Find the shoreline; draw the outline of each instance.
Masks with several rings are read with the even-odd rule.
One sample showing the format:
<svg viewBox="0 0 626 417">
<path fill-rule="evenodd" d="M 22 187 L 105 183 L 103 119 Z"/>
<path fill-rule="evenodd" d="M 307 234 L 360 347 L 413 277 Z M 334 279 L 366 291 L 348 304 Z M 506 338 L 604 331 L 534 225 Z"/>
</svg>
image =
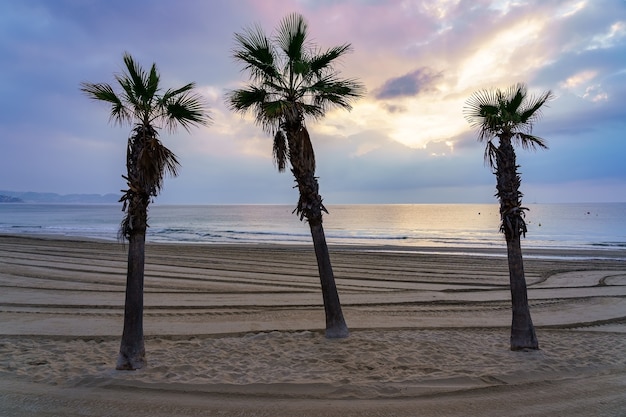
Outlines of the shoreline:
<svg viewBox="0 0 626 417">
<path fill-rule="evenodd" d="M 626 266 L 618 250 L 605 259 L 558 259 L 559 251 L 533 251 L 525 263 L 531 309 L 541 350 L 532 352 L 508 351 L 510 308 L 506 257 L 493 256 L 497 249 L 470 256 L 453 251 L 397 253 L 380 247 L 331 246 L 330 251 L 339 293 L 351 335 L 345 340 L 328 340 L 323 337 L 324 315 L 314 253 L 310 245 L 225 244 L 215 245 L 147 243 L 144 325 L 148 366 L 136 372 L 114 371 L 122 326 L 127 247 L 119 243 L 85 239 L 0 234 L 0 414 L 17 417 L 54 415 L 77 416 L 125 415 L 154 416 L 248 415 L 253 416 L 460 416 L 474 415 L 489 416 L 616 416 L 626 407 Z M 573 251 L 576 256 L 595 255 L 586 251 Z"/>
<path fill-rule="evenodd" d="M 472 245 L 440 246 L 397 245 L 349 244 L 328 242 L 329 250 L 364 252 L 386 253 L 473 256 L 506 257 L 506 243 L 503 236 L 502 245 L 489 247 Z M 605 246 L 589 247 L 525 247 L 522 238 L 522 250 L 525 258 L 565 260 L 609 260 L 626 261 L 626 249 Z M 213 247 L 247 247 L 295 249 L 312 248 L 312 243 L 296 242 L 208 242 L 173 241 L 169 242 L 146 240 L 146 246 L 168 246 Z M 60 241 L 94 242 L 124 246 L 126 242 L 113 239 L 73 235 L 40 234 L 32 233 L 0 233 L 0 238 L 22 238 L 26 239 Z"/>
</svg>

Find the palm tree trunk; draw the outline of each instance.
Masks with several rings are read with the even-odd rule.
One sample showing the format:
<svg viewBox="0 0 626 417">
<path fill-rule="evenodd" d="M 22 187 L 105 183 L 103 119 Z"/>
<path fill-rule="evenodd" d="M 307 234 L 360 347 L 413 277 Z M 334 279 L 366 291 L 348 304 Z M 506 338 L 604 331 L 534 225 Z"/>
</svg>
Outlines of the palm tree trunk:
<svg viewBox="0 0 626 417">
<path fill-rule="evenodd" d="M 336 285 L 328 248 L 322 224 L 322 206 L 321 198 L 317 192 L 319 184 L 311 171 L 308 175 L 296 176 L 300 192 L 299 210 L 303 213 L 309 223 L 317 261 L 326 318 L 326 330 L 325 334 L 327 338 L 343 338 L 349 336 L 349 331 L 344 318 Z"/>
<path fill-rule="evenodd" d="M 145 250 L 145 241 L 147 226 L 148 206 L 150 201 L 148 193 L 138 191 L 144 189 L 137 165 L 138 156 L 141 149 L 139 140 L 129 142 L 127 158 L 127 164 L 129 188 L 126 195 L 126 214 L 121 227 L 121 235 L 127 238 L 129 243 L 127 265 L 127 273 L 123 332 L 116 369 L 121 370 L 133 370 L 142 368 L 146 363 L 143 327 Z"/>
<path fill-rule="evenodd" d="M 511 350 L 538 349 L 538 344 L 529 309 L 526 284 L 521 246 L 521 234 L 526 232 L 526 226 L 523 218 L 524 214 L 521 204 L 522 195 L 519 191 L 521 180 L 517 171 L 516 156 L 510 138 L 503 135 L 500 139 L 500 144 L 496 155 L 497 165 L 496 173 L 497 181 L 497 194 L 500 200 L 501 230 L 505 235 L 507 246 L 507 250 L 512 308 L 512 320 L 510 346 Z"/>
<path fill-rule="evenodd" d="M 320 279 L 326 319 L 326 338 L 343 338 L 349 336 L 349 331 L 344 319 L 332 268 L 327 244 L 322 224 L 322 212 L 325 211 L 319 191 L 319 185 L 315 173 L 315 158 L 307 129 L 297 123 L 295 127 L 287 131 L 287 136 L 289 144 L 289 155 L 293 174 L 299 189 L 300 196 L 296 210 L 301 218 L 306 217 L 309 224 L 315 251 Z"/>
<path fill-rule="evenodd" d="M 534 349 L 538 349 L 538 343 L 531 317 L 528 301 L 526 284 L 520 238 L 519 233 L 516 238 L 511 239 L 507 241 L 507 250 L 512 306 L 512 319 L 510 345 L 511 350 Z"/>
<path fill-rule="evenodd" d="M 143 328 L 143 298 L 145 255 L 145 231 L 142 233 L 133 233 L 129 238 L 129 243 L 127 273 L 124 320 L 123 332 L 116 369 L 121 370 L 132 370 L 142 368 L 145 364 L 145 352 Z"/>
<path fill-rule="evenodd" d="M 327 244 L 320 215 L 320 220 L 313 219 L 309 219 L 309 223 L 316 256 L 321 284 L 322 293 L 325 311 L 326 323 L 326 330 L 325 334 L 327 338 L 345 338 L 350 334 L 344 318 L 334 276 Z"/>
</svg>

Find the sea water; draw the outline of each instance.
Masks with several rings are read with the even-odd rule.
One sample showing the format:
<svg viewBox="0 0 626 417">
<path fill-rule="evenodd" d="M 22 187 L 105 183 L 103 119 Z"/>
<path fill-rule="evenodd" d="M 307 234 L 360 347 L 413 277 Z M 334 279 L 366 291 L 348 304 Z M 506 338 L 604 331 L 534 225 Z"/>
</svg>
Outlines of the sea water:
<svg viewBox="0 0 626 417">
<path fill-rule="evenodd" d="M 500 220 L 497 204 L 393 204 L 389 205 L 332 205 L 324 218 L 324 228 L 329 244 L 421 247 L 480 248 L 502 247 L 505 238 L 499 231 Z M 147 240 L 152 242 L 191 243 L 278 243 L 295 244 L 310 243 L 311 239 L 308 225 L 294 214 L 292 205 L 164 205 L 154 204 L 150 207 Z M 522 244 L 528 248 L 589 249 L 626 249 L 626 203 L 591 203 L 587 204 L 530 204 L 526 217 L 528 232 Z M 13 234 L 37 234 L 84 237 L 115 240 L 123 214 L 120 205 L 40 204 L 0 203 L 0 233 Z"/>
</svg>

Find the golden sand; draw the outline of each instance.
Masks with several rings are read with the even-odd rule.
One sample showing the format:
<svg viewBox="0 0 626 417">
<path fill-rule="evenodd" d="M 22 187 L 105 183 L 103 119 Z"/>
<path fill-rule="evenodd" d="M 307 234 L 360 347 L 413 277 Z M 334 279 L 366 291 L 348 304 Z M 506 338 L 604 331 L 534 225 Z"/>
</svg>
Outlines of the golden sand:
<svg viewBox="0 0 626 417">
<path fill-rule="evenodd" d="M 323 335 L 324 316 L 314 255 L 309 246 L 148 244 L 146 270 L 144 323 L 148 366 L 133 372 L 114 370 L 122 327 L 126 258 L 126 248 L 119 243 L 0 235 L 0 416 L 203 416 L 353 416 L 618 416 L 626 410 L 626 263 L 623 252 L 578 252 L 533 251 L 526 254 L 525 265 L 532 313 L 541 350 L 530 352 L 509 351 L 510 298 L 505 254 L 497 249 L 472 255 L 432 248 L 403 248 L 330 247 L 340 297 L 352 336 L 341 340 L 326 340 Z"/>
</svg>

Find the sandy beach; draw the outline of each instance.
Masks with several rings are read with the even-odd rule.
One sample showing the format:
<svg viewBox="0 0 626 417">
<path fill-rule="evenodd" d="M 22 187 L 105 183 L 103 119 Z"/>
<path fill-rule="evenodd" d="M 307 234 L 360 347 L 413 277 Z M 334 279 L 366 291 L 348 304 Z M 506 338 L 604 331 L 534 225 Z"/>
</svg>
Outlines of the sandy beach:
<svg viewBox="0 0 626 417">
<path fill-rule="evenodd" d="M 537 250 L 524 252 L 531 310 L 541 350 L 530 352 L 509 351 L 510 299 L 505 249 L 461 251 L 436 248 L 330 247 L 341 302 L 351 334 L 346 340 L 326 340 L 323 335 L 324 315 L 314 254 L 311 246 L 251 245 L 149 244 L 147 251 L 144 322 L 148 367 L 135 372 L 114 370 L 122 327 L 127 247 L 119 243 L 45 237 L 0 235 L 0 415 L 5 416 L 556 416 L 626 416 L 626 255 L 624 251 L 575 251 Z"/>
</svg>

